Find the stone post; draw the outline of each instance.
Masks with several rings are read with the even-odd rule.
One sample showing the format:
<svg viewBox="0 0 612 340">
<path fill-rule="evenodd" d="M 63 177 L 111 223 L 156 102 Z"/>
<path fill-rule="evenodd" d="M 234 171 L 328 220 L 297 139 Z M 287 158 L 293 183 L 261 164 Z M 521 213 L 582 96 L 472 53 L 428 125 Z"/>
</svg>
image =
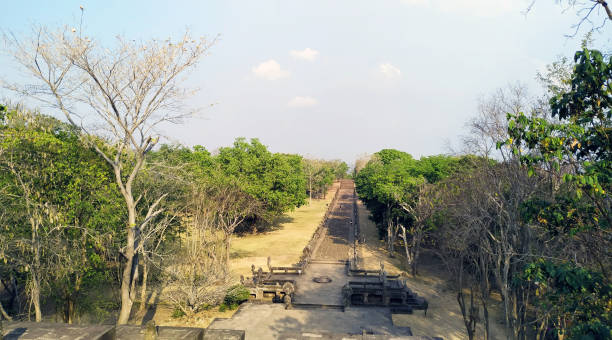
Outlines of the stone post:
<svg viewBox="0 0 612 340">
<path fill-rule="evenodd" d="M 154 320 L 151 320 L 146 323 L 144 340 L 157 340 L 158 330 L 157 332 L 157 327 Z"/>
<path fill-rule="evenodd" d="M 291 309 L 292 307 L 292 302 L 291 295 L 289 294 L 285 294 L 284 299 L 283 298 L 286 310 L 287 309 Z"/>
</svg>

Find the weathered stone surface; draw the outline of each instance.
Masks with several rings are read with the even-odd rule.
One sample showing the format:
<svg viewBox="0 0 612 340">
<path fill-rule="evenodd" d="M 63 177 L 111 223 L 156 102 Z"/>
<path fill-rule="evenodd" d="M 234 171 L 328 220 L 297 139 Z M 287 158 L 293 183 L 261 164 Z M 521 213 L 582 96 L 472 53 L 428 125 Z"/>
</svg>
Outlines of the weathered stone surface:
<svg viewBox="0 0 612 340">
<path fill-rule="evenodd" d="M 350 308 L 345 311 L 322 309 L 292 309 L 286 310 L 283 304 L 255 304 L 247 303 L 230 319 L 217 319 L 208 329 L 236 329 L 246 331 L 246 340 L 273 339 L 278 339 L 279 335 L 287 332 L 314 333 L 320 332 L 336 334 L 360 334 L 365 327 L 373 333 L 398 337 L 410 335 L 410 329 L 405 327 L 397 327 L 393 325 L 390 312 L 388 308 L 371 307 L 367 308 Z"/>
<path fill-rule="evenodd" d="M 157 329 L 157 340 L 169 340 L 173 339 L 190 340 L 200 340 L 204 338 L 204 329 L 200 328 L 180 327 L 158 326 Z M 138 340 L 145 339 L 145 333 L 146 329 L 144 327 L 132 325 L 123 325 L 117 326 L 116 337 L 117 340 Z"/>
<path fill-rule="evenodd" d="M 55 323 L 15 322 L 8 322 L 4 324 L 5 340 L 11 340 L 50 339 L 75 340 L 87 339 L 96 340 L 115 340 L 115 327 L 112 325 L 72 325 L 60 323 Z"/>
<path fill-rule="evenodd" d="M 206 329 L 203 338 L 205 340 L 245 340 L 245 332 L 241 330 L 233 330 L 211 329 Z"/>
<path fill-rule="evenodd" d="M 397 336 L 391 335 L 369 334 L 346 334 L 336 333 L 314 332 L 287 332 L 285 333 L 281 333 L 278 338 L 280 340 L 315 340 L 313 339 L 322 340 L 436 340 L 437 338 L 424 337 L 420 336 Z"/>
</svg>

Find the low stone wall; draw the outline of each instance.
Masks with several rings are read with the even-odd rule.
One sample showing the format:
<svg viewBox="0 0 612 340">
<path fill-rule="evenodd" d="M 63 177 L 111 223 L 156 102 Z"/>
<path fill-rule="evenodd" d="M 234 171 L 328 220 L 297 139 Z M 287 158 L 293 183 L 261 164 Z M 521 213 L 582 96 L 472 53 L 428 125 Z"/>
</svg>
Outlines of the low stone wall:
<svg viewBox="0 0 612 340">
<path fill-rule="evenodd" d="M 402 336 L 392 335 L 370 334 L 364 332 L 363 334 L 342 334 L 312 331 L 310 332 L 289 332 L 281 333 L 278 338 L 280 340 L 307 340 L 311 339 L 324 340 L 397 340 L 442 340 L 441 338 L 417 336 Z"/>
<path fill-rule="evenodd" d="M 4 334 L 0 334 L 0 338 L 4 335 L 3 340 L 61 339 L 68 340 L 86 339 L 91 340 L 172 340 L 176 339 L 191 340 L 211 340 L 215 339 L 238 340 L 245 340 L 245 331 L 239 330 L 209 329 L 186 327 L 152 326 L 152 331 L 148 330 L 144 327 L 133 325 L 73 325 L 62 323 L 51 323 L 43 322 L 39 323 L 31 322 L 4 322 L 3 325 Z"/>
</svg>

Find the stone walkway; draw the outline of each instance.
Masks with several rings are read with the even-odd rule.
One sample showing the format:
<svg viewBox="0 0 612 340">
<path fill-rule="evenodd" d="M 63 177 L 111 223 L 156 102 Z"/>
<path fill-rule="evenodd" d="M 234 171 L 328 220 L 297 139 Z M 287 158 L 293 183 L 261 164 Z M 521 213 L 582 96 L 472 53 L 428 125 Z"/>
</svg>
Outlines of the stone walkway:
<svg viewBox="0 0 612 340">
<path fill-rule="evenodd" d="M 395 327 L 392 323 L 389 308 L 348 308 L 345 312 L 340 311 L 320 309 L 306 310 L 286 310 L 282 304 L 253 304 L 249 303 L 242 306 L 238 312 L 230 319 L 216 321 L 209 327 L 215 329 L 237 329 L 246 330 L 246 340 L 265 339 L 280 339 L 280 334 L 288 332 L 329 333 L 361 334 L 363 330 L 377 334 L 381 334 L 397 336 L 407 336 L 411 335 L 409 328 Z"/>
<path fill-rule="evenodd" d="M 354 194 L 354 186 L 352 181 L 343 181 L 339 193 L 339 197 L 329 216 L 327 224 L 328 228 L 326 237 L 324 238 L 314 254 L 313 259 L 317 260 L 344 261 L 348 260 L 349 252 L 351 248 L 350 240 L 350 236 L 353 230 L 352 225 L 352 221 Z"/>
<path fill-rule="evenodd" d="M 342 288 L 348 281 L 346 261 L 350 258 L 352 251 L 354 184 L 351 180 L 344 180 L 341 185 L 337 202 L 331 211 L 328 219 L 326 236 L 315 249 L 312 261 L 301 276 L 293 276 L 289 278 L 296 280 L 296 290 L 293 301 L 295 308 L 287 310 L 283 304 L 243 304 L 238 312 L 230 319 L 215 320 L 209 327 L 213 329 L 237 329 L 246 331 L 246 339 L 295 339 L 295 336 L 286 337 L 287 332 L 296 332 L 300 334 L 299 338 L 311 338 L 302 334 L 314 334 L 316 338 L 322 338 L 324 333 L 361 334 L 363 332 L 386 335 L 399 339 L 412 339 L 410 329 L 405 327 L 397 327 L 393 325 L 389 309 L 372 307 L 362 308 L 350 307 L 342 311 Z M 312 279 L 319 276 L 327 276 L 333 280 L 329 283 L 316 283 Z"/>
</svg>

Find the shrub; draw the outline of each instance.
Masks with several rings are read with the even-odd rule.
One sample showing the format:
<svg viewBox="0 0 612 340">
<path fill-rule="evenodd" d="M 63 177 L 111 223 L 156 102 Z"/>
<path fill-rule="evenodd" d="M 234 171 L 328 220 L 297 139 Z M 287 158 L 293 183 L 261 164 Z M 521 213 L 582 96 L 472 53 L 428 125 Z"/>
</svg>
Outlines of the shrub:
<svg viewBox="0 0 612 340">
<path fill-rule="evenodd" d="M 240 284 L 233 286 L 229 288 L 224 299 L 224 304 L 231 309 L 235 309 L 241 303 L 248 300 L 250 296 L 250 292 L 247 288 Z"/>
<path fill-rule="evenodd" d="M 175 318 L 179 318 L 186 315 L 180 308 L 175 308 L 172 313 L 171 316 L 171 317 Z"/>
</svg>

